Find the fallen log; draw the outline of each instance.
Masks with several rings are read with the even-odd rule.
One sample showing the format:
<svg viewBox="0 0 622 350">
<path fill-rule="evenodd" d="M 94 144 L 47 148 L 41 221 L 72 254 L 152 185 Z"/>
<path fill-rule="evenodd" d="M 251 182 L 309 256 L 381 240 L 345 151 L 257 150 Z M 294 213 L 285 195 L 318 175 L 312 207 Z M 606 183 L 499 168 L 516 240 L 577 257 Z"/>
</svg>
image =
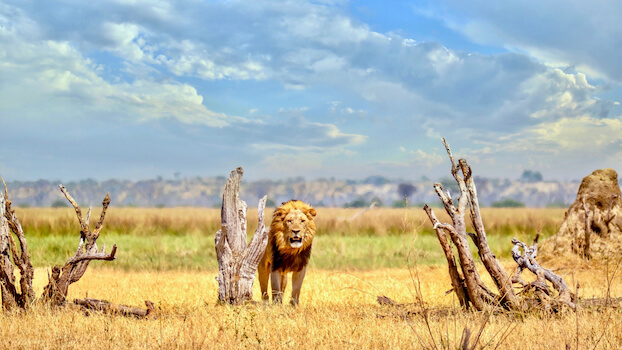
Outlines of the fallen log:
<svg viewBox="0 0 622 350">
<path fill-rule="evenodd" d="M 153 302 L 147 300 L 145 301 L 146 309 L 144 309 L 137 307 L 123 305 L 113 304 L 108 301 L 90 298 L 86 298 L 84 299 L 74 299 L 73 303 L 86 310 L 90 310 L 99 311 L 110 314 L 119 314 L 125 316 L 133 316 L 139 318 L 156 318 L 156 311 Z"/>
</svg>

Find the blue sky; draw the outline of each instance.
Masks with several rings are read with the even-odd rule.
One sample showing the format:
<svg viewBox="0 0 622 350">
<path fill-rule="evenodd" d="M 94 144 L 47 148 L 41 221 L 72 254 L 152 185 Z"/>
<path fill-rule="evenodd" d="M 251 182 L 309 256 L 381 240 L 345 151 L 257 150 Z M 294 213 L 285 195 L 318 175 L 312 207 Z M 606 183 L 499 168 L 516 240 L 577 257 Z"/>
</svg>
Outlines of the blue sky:
<svg viewBox="0 0 622 350">
<path fill-rule="evenodd" d="M 539 170 L 546 179 L 579 179 L 596 169 L 610 167 L 622 172 L 622 39 L 622 2 L 606 1 L 448 1 L 190 1 L 138 0 L 96 1 L 4 1 L 0 4 L 0 117 L 3 139 L 0 155 L 0 175 L 10 180 L 143 179 L 180 173 L 182 177 L 226 175 L 237 166 L 244 166 L 246 179 L 302 177 L 364 178 L 373 174 L 410 179 L 448 177 L 448 161 L 439 139 L 446 136 L 456 156 L 467 158 L 478 176 L 518 178 L 523 170 Z"/>
</svg>

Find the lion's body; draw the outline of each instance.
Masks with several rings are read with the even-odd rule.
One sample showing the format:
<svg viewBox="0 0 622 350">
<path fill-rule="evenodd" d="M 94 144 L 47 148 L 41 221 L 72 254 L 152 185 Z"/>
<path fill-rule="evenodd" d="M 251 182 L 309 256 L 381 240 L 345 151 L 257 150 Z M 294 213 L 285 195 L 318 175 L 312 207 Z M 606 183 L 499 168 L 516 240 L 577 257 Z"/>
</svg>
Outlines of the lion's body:
<svg viewBox="0 0 622 350">
<path fill-rule="evenodd" d="M 265 253 L 258 267 L 258 274 L 263 299 L 268 300 L 268 281 L 271 280 L 272 297 L 274 302 L 282 302 L 282 295 L 287 283 L 286 274 L 292 271 L 292 304 L 298 304 L 299 296 L 307 265 L 311 254 L 312 242 L 316 229 L 313 219 L 317 212 L 309 205 L 299 200 L 292 200 L 285 203 L 274 212 L 269 234 L 269 239 Z"/>
</svg>

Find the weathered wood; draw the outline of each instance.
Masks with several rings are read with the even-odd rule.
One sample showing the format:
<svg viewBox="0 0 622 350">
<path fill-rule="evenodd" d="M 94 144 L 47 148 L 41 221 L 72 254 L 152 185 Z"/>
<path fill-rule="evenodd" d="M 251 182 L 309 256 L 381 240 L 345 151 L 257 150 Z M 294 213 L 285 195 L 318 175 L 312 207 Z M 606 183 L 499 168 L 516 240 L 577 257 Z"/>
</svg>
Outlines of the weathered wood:
<svg viewBox="0 0 622 350">
<path fill-rule="evenodd" d="M 5 200 L 3 196 L 0 199 L 0 269 L 0 285 L 2 297 L 2 303 L 4 308 L 9 310 L 17 306 L 15 284 L 14 267 L 11 258 L 11 249 L 10 244 L 11 238 L 11 234 L 5 214 Z"/>
<path fill-rule="evenodd" d="M 220 302 L 228 304 L 239 304 L 252 299 L 252 288 L 258 264 L 265 250 L 268 240 L 268 231 L 265 224 L 265 204 L 268 196 L 263 196 L 258 205 L 258 227 L 250 243 L 247 244 L 247 224 L 246 217 L 247 205 L 238 195 L 243 171 L 241 167 L 232 171 L 224 189 L 221 213 L 221 229 L 215 234 L 215 246 L 219 268 L 219 275 L 217 279 L 219 284 L 218 298 Z"/>
<path fill-rule="evenodd" d="M 379 202 L 375 201 L 371 203 L 370 206 L 364 208 L 360 210 L 347 220 L 349 221 L 353 221 L 355 220 L 366 212 L 370 210 L 375 208 L 378 203 Z"/>
<path fill-rule="evenodd" d="M 463 307 L 468 307 L 467 299 L 478 310 L 501 307 L 508 310 L 517 310 L 522 306 L 512 287 L 510 278 L 490 250 L 480 212 L 477 194 L 470 167 L 464 158 L 456 161 L 446 140 L 442 139 L 444 145 L 451 163 L 451 172 L 458 185 L 460 191 L 457 206 L 455 206 L 450 194 L 443 191 L 442 186 L 438 183 L 434 185 L 435 191 L 443 203 L 445 209 L 451 218 L 453 224 L 444 224 L 439 222 L 432 209 L 426 206 L 424 208 L 436 231 L 448 261 L 452 283 L 454 290 L 466 292 L 464 296 L 458 296 Z M 469 207 L 470 217 L 476 232 L 472 236 L 478 248 L 478 253 L 486 269 L 491 276 L 501 294 L 500 296 L 489 290 L 483 282 L 476 268 L 474 258 L 468 243 L 465 218 L 467 207 Z M 460 276 L 450 247 L 441 230 L 447 232 L 457 250 L 462 276 Z M 455 287 L 459 284 L 463 285 L 462 289 Z"/>
<path fill-rule="evenodd" d="M 442 186 L 438 183 L 434 185 L 437 193 L 447 208 L 451 208 L 447 210 L 452 220 L 452 224 L 444 224 L 438 227 L 445 229 L 448 233 L 452 242 L 456 248 L 467 294 L 470 301 L 477 310 L 482 310 L 486 309 L 491 305 L 496 305 L 498 297 L 485 286 L 476 268 L 474 258 L 468 243 L 466 231 L 466 225 L 464 217 L 464 209 L 461 213 L 460 200 L 458 209 L 452 205 L 451 198 L 442 191 Z M 434 210 L 431 210 L 432 215 Z"/>
<path fill-rule="evenodd" d="M 476 232 L 474 241 L 478 249 L 478 253 L 484 266 L 495 284 L 501 295 L 502 303 L 507 304 L 510 309 L 518 309 L 520 306 L 520 302 L 517 297 L 512 288 L 511 279 L 492 252 L 489 247 L 481 213 L 475 185 L 472 176 L 472 171 L 465 159 L 460 159 L 459 164 L 463 174 L 465 183 L 468 190 L 468 198 L 470 210 L 471 222 Z"/>
<path fill-rule="evenodd" d="M 119 314 L 125 316 L 131 316 L 139 318 L 156 318 L 156 313 L 154 305 L 151 301 L 145 300 L 146 309 L 130 306 L 114 304 L 104 300 L 86 298 L 84 299 L 74 299 L 73 303 L 81 307 L 86 310 L 91 310 L 98 311 L 110 314 Z"/>
<path fill-rule="evenodd" d="M 44 302 L 48 302 L 53 306 L 64 305 L 69 286 L 79 280 L 85 273 L 91 260 L 103 260 L 110 261 L 115 259 L 117 247 L 114 245 L 110 253 L 105 254 L 105 244 L 99 252 L 96 242 L 103 227 L 103 223 L 107 209 L 110 203 L 110 198 L 108 193 L 102 203 L 102 208 L 100 219 L 96 225 L 95 229 L 91 232 L 89 224 L 91 210 L 90 208 L 85 219 L 83 218 L 81 210 L 79 206 L 63 185 L 59 185 L 60 189 L 68 200 L 73 206 L 81 228 L 79 245 L 74 256 L 68 259 L 62 268 L 58 266 L 53 267 L 48 284 L 44 289 L 42 297 Z"/>
<path fill-rule="evenodd" d="M 34 274 L 34 269 L 31 263 L 27 244 L 21 224 L 11 207 L 11 201 L 9 198 L 6 183 L 1 178 L 4 188 L 4 196 L 0 197 L 0 267 L 2 271 L 0 273 L 0 279 L 3 303 L 4 309 L 10 309 L 16 306 L 26 308 L 36 299 L 32 285 L 32 281 Z M 15 283 L 15 278 L 13 274 L 15 264 L 20 271 L 20 292 L 18 292 Z M 13 235 L 17 237 L 19 244 L 19 250 L 16 244 Z"/>
<path fill-rule="evenodd" d="M 466 289 L 464 279 L 460 274 L 457 267 L 452 248 L 445 235 L 444 230 L 455 230 L 451 225 L 440 223 L 436 216 L 430 207 L 426 204 L 424 208 L 430 219 L 437 234 L 438 238 L 447 260 L 448 264 L 448 269 L 453 289 L 457 296 L 462 308 L 467 309 L 469 308 L 470 301 L 468 293 Z"/>
<path fill-rule="evenodd" d="M 556 300 L 574 309 L 575 307 L 576 296 L 575 296 L 562 278 L 551 271 L 540 266 L 536 261 L 537 253 L 537 242 L 529 247 L 524 243 L 513 237 L 512 242 L 514 246 L 511 251 L 512 256 L 517 264 L 519 269 L 516 274 L 519 278 L 513 278 L 513 280 L 519 280 L 521 272 L 526 268 L 537 276 L 537 282 L 530 284 L 538 289 L 540 293 L 538 295 L 546 309 L 551 309 L 548 305 L 548 298 L 542 294 L 550 295 L 546 281 L 550 281 L 559 294 Z M 522 285 L 526 285 L 523 280 Z M 521 252 L 521 247 L 523 251 Z"/>
<path fill-rule="evenodd" d="M 32 285 L 34 271 L 31 261 L 27 243 L 21 224 L 11 206 L 6 184 L 2 178 L 5 194 L 0 196 L 0 288 L 3 308 L 7 310 L 15 308 L 27 309 L 35 300 L 35 294 Z M 64 305 L 69 285 L 79 280 L 85 272 L 91 260 L 114 260 L 118 248 L 115 244 L 110 253 L 105 253 L 105 245 L 98 252 L 96 241 L 102 229 L 106 211 L 111 200 L 108 193 L 102 203 L 103 208 L 98 222 L 92 232 L 89 227 L 91 208 L 87 213 L 86 218 L 82 218 L 81 210 L 64 186 L 60 185 L 60 189 L 74 208 L 80 224 L 80 241 L 75 255 L 69 258 L 63 267 L 54 266 L 48 276 L 49 282 L 41 296 L 40 300 L 53 306 L 59 306 Z M 154 317 L 155 310 L 152 302 L 146 300 L 147 309 L 112 304 L 104 300 L 87 299 L 74 299 L 74 303 L 85 309 L 100 310 L 104 312 L 139 317 Z M 20 269 L 20 291 L 16 288 L 14 272 L 14 265 Z M 19 249 L 14 239 L 13 235 L 18 239 Z"/>
</svg>

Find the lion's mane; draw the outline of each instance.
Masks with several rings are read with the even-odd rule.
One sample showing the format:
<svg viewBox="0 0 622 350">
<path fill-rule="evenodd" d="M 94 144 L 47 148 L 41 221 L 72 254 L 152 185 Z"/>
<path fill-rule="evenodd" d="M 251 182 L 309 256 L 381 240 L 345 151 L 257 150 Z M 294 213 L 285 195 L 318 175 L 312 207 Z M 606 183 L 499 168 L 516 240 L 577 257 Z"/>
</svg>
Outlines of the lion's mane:
<svg viewBox="0 0 622 350">
<path fill-rule="evenodd" d="M 298 271 L 307 265 L 311 253 L 312 243 L 316 230 L 315 223 L 313 219 L 317 212 L 308 204 L 298 200 L 290 200 L 282 205 L 274 212 L 270 230 L 268 248 L 271 254 L 270 258 L 273 265 L 272 269 L 277 270 L 280 268 L 290 271 Z M 308 221 L 301 248 L 292 248 L 287 241 L 288 238 L 286 233 L 284 219 L 290 211 L 300 209 L 307 216 Z"/>
</svg>

